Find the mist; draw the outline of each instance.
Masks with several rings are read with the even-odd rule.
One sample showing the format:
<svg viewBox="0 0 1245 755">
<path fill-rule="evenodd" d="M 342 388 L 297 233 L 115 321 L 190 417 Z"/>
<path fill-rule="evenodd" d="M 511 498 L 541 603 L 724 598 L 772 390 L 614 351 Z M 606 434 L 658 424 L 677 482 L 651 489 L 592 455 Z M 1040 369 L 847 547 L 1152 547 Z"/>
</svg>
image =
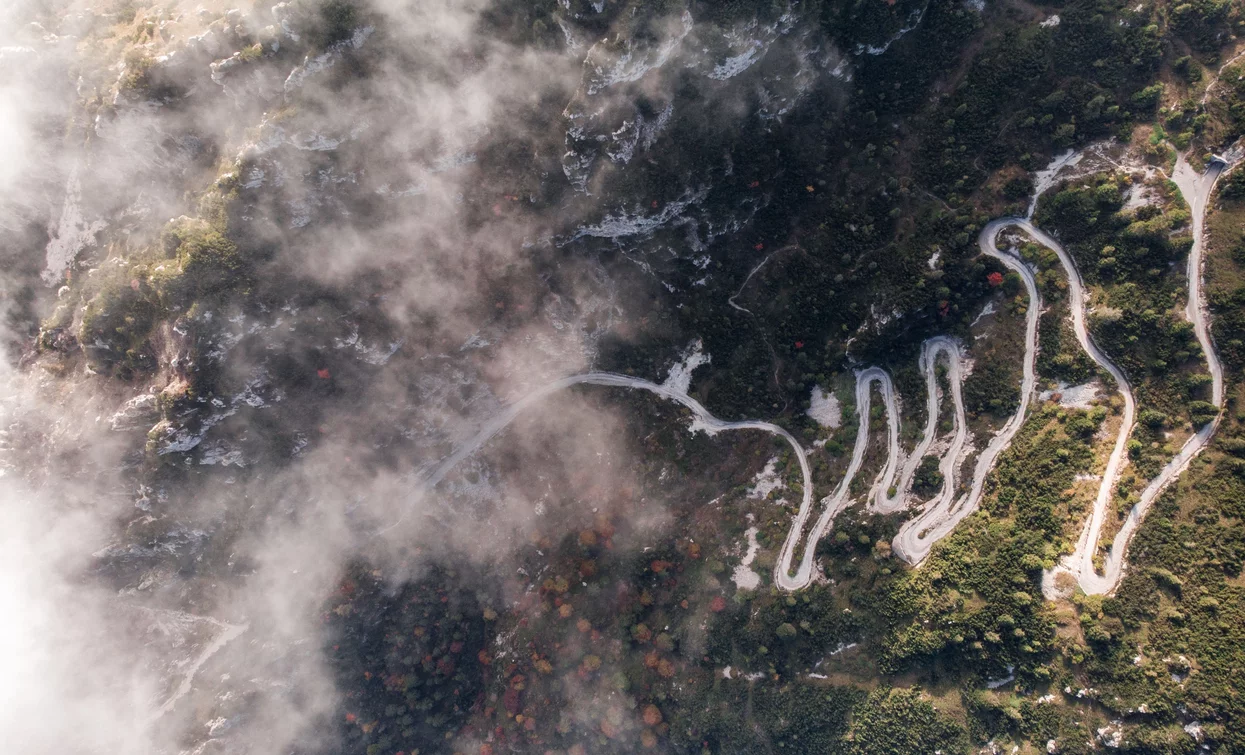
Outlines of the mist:
<svg viewBox="0 0 1245 755">
<path fill-rule="evenodd" d="M 0 10 L 0 219 L 6 344 L 0 491 L 0 607 L 7 615 L 0 737 L 20 752 L 332 752 L 346 701 L 329 657 L 334 635 L 327 607 L 361 568 L 389 595 L 451 569 L 489 606 L 521 605 L 525 592 L 512 580 L 540 542 L 574 532 L 614 532 L 611 518 L 643 483 L 630 407 L 589 392 L 549 398 L 431 491 L 422 477 L 502 407 L 550 380 L 600 366 L 603 341 L 626 343 L 659 294 L 692 285 L 686 262 L 747 224 L 765 199 L 738 200 L 716 189 L 734 170 L 723 133 L 776 126 L 842 59 L 829 43 L 801 27 L 797 10 L 744 24 L 702 23 L 680 5 L 655 15 L 568 1 L 545 20 L 496 3 L 288 2 L 237 10 L 215 3 L 45 1 Z M 634 549 L 672 521 L 671 500 L 647 500 L 616 546 Z M 568 711 L 568 724 L 639 730 L 618 701 Z M 652 378 L 661 380 L 689 335 L 665 325 Z M 714 124 L 700 145 L 668 164 L 658 158 L 707 122 Z M 586 681 L 568 696 L 609 701 L 614 693 Z"/>
</svg>

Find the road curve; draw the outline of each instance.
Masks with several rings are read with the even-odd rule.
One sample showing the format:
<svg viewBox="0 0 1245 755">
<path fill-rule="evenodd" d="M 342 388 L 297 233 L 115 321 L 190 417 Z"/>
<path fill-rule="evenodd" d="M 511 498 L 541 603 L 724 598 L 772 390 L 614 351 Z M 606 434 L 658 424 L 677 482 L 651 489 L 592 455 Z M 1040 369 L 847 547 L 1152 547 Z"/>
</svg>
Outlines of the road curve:
<svg viewBox="0 0 1245 755">
<path fill-rule="evenodd" d="M 1212 378 L 1212 402 L 1221 412 L 1188 439 L 1177 454 L 1143 490 L 1137 503 L 1131 508 L 1104 559 L 1103 574 L 1099 575 L 1093 568 L 1092 557 L 1097 548 L 1097 531 L 1088 543 L 1080 542 L 1072 558 L 1079 557 L 1079 568 L 1076 572 L 1080 588 L 1087 594 L 1103 594 L 1111 592 L 1117 587 L 1127 566 L 1125 558 L 1130 541 L 1154 500 L 1187 468 L 1189 463 L 1206 447 L 1219 425 L 1222 416 L 1224 384 L 1222 366 L 1209 332 L 1207 313 L 1202 291 L 1202 262 L 1204 247 L 1204 218 L 1214 186 L 1227 166 L 1214 160 L 1205 173 L 1199 175 L 1189 166 L 1184 154 L 1179 154 L 1172 178 L 1190 207 L 1193 242 L 1187 261 L 1188 295 L 1185 317 L 1194 325 L 1195 333 L 1206 359 Z M 1044 580 L 1048 593 L 1053 593 L 1053 580 L 1047 585 Z M 1069 565 L 1078 566 L 1075 561 Z"/>
<path fill-rule="evenodd" d="M 1115 377 L 1125 401 L 1123 422 L 1102 480 L 1091 517 L 1084 528 L 1073 553 L 1044 575 L 1043 588 L 1049 598 L 1058 594 L 1055 578 L 1060 573 L 1073 573 L 1081 590 L 1087 594 L 1111 593 L 1118 586 L 1126 567 L 1125 556 L 1132 537 L 1153 502 L 1187 467 L 1190 461 L 1205 448 L 1220 422 L 1220 414 L 1189 438 L 1178 453 L 1145 488 L 1107 551 L 1101 575 L 1094 568 L 1093 557 L 1097 550 L 1106 513 L 1123 459 L 1126 443 L 1134 424 L 1135 404 L 1130 386 L 1119 371 L 1085 336 L 1083 284 L 1070 258 L 1059 244 L 1031 226 L 1029 232 L 1057 253 L 1068 275 L 1073 296 L 1072 310 L 1077 337 L 1086 351 Z M 1187 261 L 1188 292 L 1185 317 L 1192 323 L 1212 377 L 1212 403 L 1223 410 L 1223 370 L 1209 333 L 1202 289 L 1203 226 L 1205 213 L 1213 187 L 1226 166 L 1215 160 L 1204 174 L 1197 174 L 1180 153 L 1172 178 L 1190 207 L 1193 242 Z"/>
<path fill-rule="evenodd" d="M 858 442 L 862 436 L 867 438 L 869 427 L 869 414 L 871 410 L 871 384 L 877 382 L 885 408 L 887 423 L 887 461 L 876 477 L 867 498 L 872 500 L 874 509 L 886 514 L 902 507 L 904 501 L 901 493 L 892 498 L 889 493 L 900 470 L 900 461 L 903 457 L 899 442 L 899 413 L 898 398 L 890 375 L 879 367 L 871 367 L 857 372 L 856 389 L 856 401 L 859 417 Z M 863 454 L 864 444 L 857 442 Z"/>
<path fill-rule="evenodd" d="M 803 556 L 794 578 L 790 574 L 790 564 L 802 533 L 803 521 L 799 516 L 792 526 L 775 567 L 774 580 L 780 588 L 788 590 L 800 589 L 812 581 L 816 545 L 828 530 L 835 517 L 851 503 L 850 486 L 862 463 L 868 444 L 873 382 L 878 383 L 888 414 L 888 458 L 886 467 L 879 476 L 880 480 L 893 479 L 898 456 L 898 428 L 897 409 L 893 384 L 889 375 L 879 367 L 870 367 L 857 372 L 855 389 L 858 430 L 847 470 L 832 494 L 821 501 L 823 511 L 807 540 Z"/>
<path fill-rule="evenodd" d="M 718 419 L 687 393 L 667 385 L 629 376 L 606 372 L 590 372 L 566 377 L 544 385 L 503 409 L 487 422 L 473 437 L 438 464 L 424 480 L 425 488 L 435 487 L 452 468 L 474 453 L 515 419 L 524 410 L 553 394 L 576 385 L 586 384 L 644 390 L 687 407 L 694 415 L 693 430 L 704 430 L 710 434 L 728 430 L 754 429 L 780 436 L 790 444 L 802 467 L 805 489 L 805 504 L 801 508 L 802 515 L 806 515 L 807 504 L 811 496 L 811 472 L 806 453 L 799 443 L 788 431 L 772 423 L 756 420 L 748 420 L 729 422 Z"/>
<path fill-rule="evenodd" d="M 1083 586 L 1091 583 L 1096 577 L 1093 558 L 1120 471 L 1126 458 L 1126 444 L 1135 422 L 1136 404 L 1131 386 L 1122 370 L 1101 350 L 1089 335 L 1085 320 L 1086 307 L 1084 282 L 1071 257 L 1058 241 L 1036 227 L 1026 219 L 1015 224 L 1037 241 L 1055 252 L 1064 270 L 1069 286 L 1069 308 L 1076 337 L 1083 350 L 1114 379 L 1124 404 L 1120 429 L 1106 465 L 1091 514 L 1083 528 L 1074 553 L 1065 561 L 1064 568 L 1074 573 Z"/>
<path fill-rule="evenodd" d="M 1195 334 L 1207 360 L 1209 370 L 1212 376 L 1212 403 L 1222 408 L 1224 384 L 1222 366 L 1209 334 L 1206 306 L 1202 290 L 1202 276 L 1204 245 L 1204 218 L 1214 186 L 1225 170 L 1225 164 L 1215 160 L 1202 175 L 1197 174 L 1186 160 L 1184 154 L 1179 154 L 1172 179 L 1190 207 L 1193 243 L 1187 260 L 1187 275 L 1189 291 L 1186 307 L 1186 317 L 1194 326 Z"/>
<path fill-rule="evenodd" d="M 962 399 L 963 364 L 958 342 L 947 336 L 935 336 L 923 342 L 918 365 L 926 380 L 927 417 L 921 440 L 904 462 L 898 484 L 891 479 L 880 478 L 873 495 L 873 510 L 883 515 L 904 509 L 908 502 L 908 495 L 917 469 L 922 459 L 927 455 L 937 436 L 937 427 L 940 408 L 940 395 L 935 367 L 939 355 L 946 356 L 952 400 L 955 407 L 954 422 L 955 433 L 951 445 L 940 464 L 945 483 L 939 497 L 954 494 L 954 477 L 958 469 L 958 458 L 967 439 L 967 430 Z M 896 458 L 900 454 L 895 447 Z"/>
<path fill-rule="evenodd" d="M 892 544 L 893 552 L 912 563 L 913 553 L 922 550 L 917 533 L 928 528 L 929 524 L 948 513 L 957 489 L 957 477 L 968 434 L 962 395 L 963 367 L 959 345 L 950 337 L 940 336 L 929 339 L 923 344 L 920 359 L 920 367 L 926 379 L 927 399 L 927 418 L 922 438 L 904 465 L 904 471 L 894 499 L 878 498 L 875 508 L 882 514 L 903 508 L 917 468 L 936 438 L 940 403 L 935 366 L 939 355 L 944 355 L 948 363 L 948 375 L 954 412 L 954 433 L 949 446 L 940 461 L 939 470 L 943 477 L 943 484 L 937 496 L 927 503 L 922 513 L 902 526 Z"/>
<path fill-rule="evenodd" d="M 997 235 L 1007 227 L 1022 226 L 1028 221 L 1018 218 L 1001 218 L 988 223 L 978 235 L 978 245 L 981 253 L 998 260 L 1021 277 L 1029 297 L 1025 328 L 1025 349 L 1019 407 L 1016 412 L 990 441 L 977 459 L 969 491 L 953 502 L 944 494 L 917 516 L 903 525 L 892 542 L 893 552 L 912 565 L 919 564 L 927 557 L 933 545 L 948 534 L 967 516 L 979 506 L 984 490 L 984 481 L 999 455 L 1009 444 L 1024 422 L 1036 382 L 1037 329 L 1041 303 L 1033 273 L 1024 262 L 1011 254 L 1000 251 L 996 244 Z"/>
</svg>

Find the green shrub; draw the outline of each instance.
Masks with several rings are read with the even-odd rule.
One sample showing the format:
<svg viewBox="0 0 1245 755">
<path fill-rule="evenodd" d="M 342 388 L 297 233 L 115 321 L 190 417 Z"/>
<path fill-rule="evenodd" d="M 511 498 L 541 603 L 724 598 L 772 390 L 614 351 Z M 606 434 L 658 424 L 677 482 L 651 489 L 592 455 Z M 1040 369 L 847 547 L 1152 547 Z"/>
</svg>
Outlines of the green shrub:
<svg viewBox="0 0 1245 755">
<path fill-rule="evenodd" d="M 939 458 L 932 455 L 927 455 L 921 461 L 914 475 L 913 491 L 922 496 L 931 496 L 943 487 L 944 477 L 939 469 Z"/>
<path fill-rule="evenodd" d="M 1203 425 L 1212 420 L 1218 415 L 1218 409 L 1214 404 L 1204 401 L 1192 401 L 1188 404 L 1191 417 L 1195 425 Z"/>
<path fill-rule="evenodd" d="M 127 52 L 125 58 L 125 69 L 118 85 L 121 92 L 128 92 L 143 93 L 150 87 L 151 79 L 151 71 L 154 65 L 154 59 L 143 50 L 135 48 Z"/>
<path fill-rule="evenodd" d="M 1219 183 L 1219 193 L 1221 198 L 1227 200 L 1234 200 L 1245 199 L 1245 171 L 1237 170 L 1231 173 Z"/>
<path fill-rule="evenodd" d="M 967 744 L 965 733 L 959 725 L 941 713 L 915 689 L 877 689 L 855 711 L 849 736 L 851 741 L 847 751 L 853 755 L 928 755 L 937 751 L 947 755 L 966 752 Z"/>
<path fill-rule="evenodd" d="M 349 39 L 356 28 L 361 25 L 361 14 L 356 2 L 352 0 L 326 0 L 319 6 L 319 19 L 311 35 L 313 45 L 324 48 Z"/>
<path fill-rule="evenodd" d="M 1152 113 L 1157 107 L 1162 97 L 1164 90 L 1164 86 L 1160 83 L 1156 83 L 1140 90 L 1133 95 L 1131 99 L 1132 104 L 1140 111 L 1146 113 Z"/>
<path fill-rule="evenodd" d="M 124 281 L 116 280 L 105 285 L 86 303 L 77 336 L 80 345 L 94 369 L 101 371 L 116 368 L 121 377 L 131 377 L 135 372 L 148 371 L 155 365 L 146 343 L 158 317 L 158 310 L 142 292 Z"/>
<path fill-rule="evenodd" d="M 1245 438 L 1230 438 L 1224 437 L 1219 439 L 1218 444 L 1221 449 L 1226 452 L 1238 456 L 1245 456 Z"/>
<path fill-rule="evenodd" d="M 259 59 L 263 56 L 263 47 L 260 43 L 256 43 L 240 52 L 240 59 L 244 62 L 252 62 Z"/>
<path fill-rule="evenodd" d="M 162 305 L 171 311 L 183 311 L 195 301 L 235 285 L 243 278 L 245 267 L 235 244 L 205 221 L 183 217 L 169 224 L 162 235 L 162 244 L 165 252 L 173 258 L 155 268 L 150 279 Z"/>
</svg>

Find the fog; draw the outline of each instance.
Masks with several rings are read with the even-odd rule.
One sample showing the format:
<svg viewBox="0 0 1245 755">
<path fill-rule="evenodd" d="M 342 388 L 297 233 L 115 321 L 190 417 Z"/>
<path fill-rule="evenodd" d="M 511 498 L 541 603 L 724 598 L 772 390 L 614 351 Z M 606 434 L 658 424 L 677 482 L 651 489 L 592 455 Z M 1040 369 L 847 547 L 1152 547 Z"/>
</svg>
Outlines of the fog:
<svg viewBox="0 0 1245 755">
<path fill-rule="evenodd" d="M 575 394 L 546 401 L 436 491 L 422 487 L 421 476 L 502 406 L 547 381 L 595 366 L 601 341 L 644 312 L 674 262 L 748 222 L 759 202 L 709 203 L 711 189 L 733 169 L 724 152 L 668 170 L 659 159 L 688 102 L 721 122 L 778 122 L 840 58 L 832 47 L 799 27 L 797 14 L 736 28 L 701 24 L 680 7 L 650 18 L 571 1 L 532 42 L 525 15 L 484 1 L 335 3 L 355 12 L 331 17 L 307 0 L 236 10 L 215 2 L 146 3 L 43 0 L 0 10 L 0 200 L 6 324 L 0 491 L 0 634 L 6 652 L 0 680 L 0 739 L 19 752 L 329 752 L 342 695 L 325 658 L 324 606 L 352 561 L 370 564 L 394 590 L 438 564 L 464 564 L 494 580 L 480 590 L 511 602 L 518 550 L 543 533 L 574 532 L 609 513 L 567 506 L 637 485 L 632 446 L 619 405 Z M 586 682 L 574 721 L 638 716 Z M 186 238 L 220 226 L 230 239 L 202 263 Z M 635 528 L 659 531 L 670 519 L 658 500 Z M 223 266 L 200 279 L 187 280 L 195 264 Z M 672 331 L 666 367 L 686 344 Z"/>
</svg>

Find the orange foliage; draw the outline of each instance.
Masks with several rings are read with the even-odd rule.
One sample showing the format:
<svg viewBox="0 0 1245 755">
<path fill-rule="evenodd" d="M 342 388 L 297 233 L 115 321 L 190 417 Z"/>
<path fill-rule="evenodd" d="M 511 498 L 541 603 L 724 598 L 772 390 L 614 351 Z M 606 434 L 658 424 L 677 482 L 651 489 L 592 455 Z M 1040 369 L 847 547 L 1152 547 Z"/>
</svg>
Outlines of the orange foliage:
<svg viewBox="0 0 1245 755">
<path fill-rule="evenodd" d="M 646 706 L 643 712 L 643 719 L 646 725 L 650 727 L 656 726 L 662 722 L 663 718 L 659 709 L 653 704 Z"/>
</svg>

